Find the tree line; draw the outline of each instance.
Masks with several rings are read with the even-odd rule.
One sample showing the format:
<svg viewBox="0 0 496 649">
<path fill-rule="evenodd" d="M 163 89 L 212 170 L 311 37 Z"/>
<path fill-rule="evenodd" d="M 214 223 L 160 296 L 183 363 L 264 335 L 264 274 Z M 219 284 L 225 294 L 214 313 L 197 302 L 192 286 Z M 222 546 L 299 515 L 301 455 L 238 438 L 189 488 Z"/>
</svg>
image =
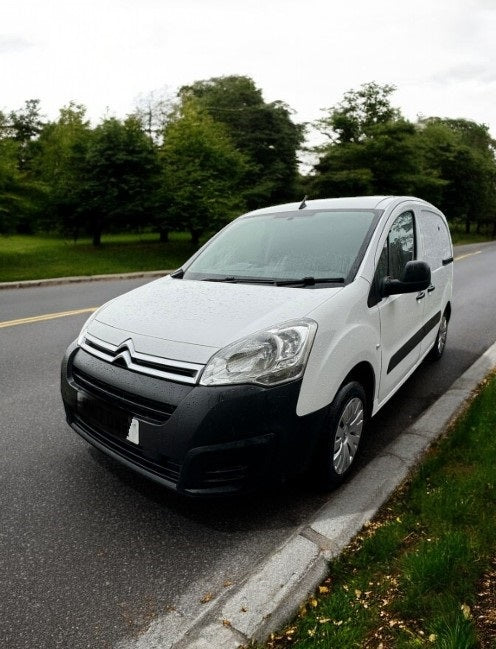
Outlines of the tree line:
<svg viewBox="0 0 496 649">
<path fill-rule="evenodd" d="M 253 80 L 244 76 L 228 76 L 199 81 L 181 88 L 173 100 L 150 98 L 124 119 L 106 117 L 95 127 L 87 120 L 85 107 L 72 102 L 61 109 L 55 122 L 43 118 L 39 100 L 30 99 L 18 110 L 0 113 L 0 234 L 55 231 L 74 239 L 89 234 L 97 247 L 104 232 L 152 229 L 166 242 L 171 231 L 188 231 L 195 245 L 203 234 L 214 230 L 239 213 L 271 204 L 299 200 L 307 193 L 311 198 L 366 194 L 411 194 L 427 199 L 442 209 L 450 220 L 463 223 L 466 230 L 489 228 L 496 237 L 496 175 L 495 144 L 486 126 L 467 119 L 422 118 L 409 122 L 391 102 L 394 86 L 369 83 L 349 92 L 312 125 L 295 123 L 292 110 L 283 101 L 267 102 Z M 310 125 L 325 135 L 326 143 L 311 149 L 304 142 Z M 299 172 L 299 155 L 310 150 L 316 162 L 306 174 Z"/>
</svg>

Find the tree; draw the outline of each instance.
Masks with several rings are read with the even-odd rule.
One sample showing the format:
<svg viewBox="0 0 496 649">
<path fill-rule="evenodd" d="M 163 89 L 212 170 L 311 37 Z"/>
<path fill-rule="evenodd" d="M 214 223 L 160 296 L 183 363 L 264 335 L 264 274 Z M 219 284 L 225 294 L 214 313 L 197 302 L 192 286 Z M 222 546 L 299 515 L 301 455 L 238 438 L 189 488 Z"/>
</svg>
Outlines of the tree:
<svg viewBox="0 0 496 649">
<path fill-rule="evenodd" d="M 13 140 L 6 138 L 0 138 L 0 234 L 7 234 L 16 230 L 24 217 L 34 211 L 36 204 L 35 200 L 36 188 L 18 168 L 18 146 Z"/>
<path fill-rule="evenodd" d="M 214 120 L 223 124 L 234 145 L 245 157 L 248 163 L 240 186 L 248 208 L 253 209 L 272 203 L 295 199 L 295 185 L 298 175 L 298 165 L 297 152 L 303 140 L 304 131 L 302 126 L 294 123 L 291 118 L 291 109 L 281 101 L 266 103 L 263 98 L 262 93 L 251 78 L 244 76 L 224 76 L 196 82 L 180 89 L 179 95 L 183 98 L 194 97 L 198 100 L 198 105 L 205 109 Z"/>
<path fill-rule="evenodd" d="M 317 195 L 376 194 L 415 194 L 439 206 L 451 220 L 464 221 L 466 231 L 470 232 L 470 224 L 475 221 L 479 229 L 483 223 L 492 222 L 496 235 L 496 182 L 495 143 L 485 126 L 469 120 L 432 117 L 420 120 L 415 124 L 409 123 L 389 101 L 394 86 L 371 83 L 362 86 L 359 90 L 347 92 L 341 102 L 329 110 L 328 116 L 318 121 L 317 126 L 327 135 L 329 142 L 317 149 L 319 159 L 309 183 L 312 191 Z"/>
<path fill-rule="evenodd" d="M 311 195 L 322 196 L 331 196 L 388 193 L 391 186 L 397 187 L 402 184 L 398 175 L 409 175 L 413 172 L 411 158 L 411 144 L 412 128 L 401 116 L 399 111 L 390 105 L 390 96 L 395 88 L 390 85 L 381 86 L 372 82 L 363 85 L 357 90 L 349 90 L 337 105 L 328 109 L 328 114 L 313 125 L 330 139 L 327 144 L 318 147 L 314 150 L 319 156 L 310 185 Z M 409 168 L 405 170 L 405 161 Z M 392 169 L 393 177 L 389 176 Z"/>
<path fill-rule="evenodd" d="M 11 136 L 19 145 L 19 167 L 23 169 L 27 168 L 34 154 L 34 148 L 33 144 L 41 132 L 44 124 L 40 110 L 40 99 L 31 99 L 25 101 L 24 107 L 16 111 L 11 111 L 9 118 L 10 124 Z"/>
<path fill-rule="evenodd" d="M 369 128 L 367 137 L 357 142 L 334 143 L 324 149 L 319 161 L 315 166 L 315 172 L 310 184 L 310 194 L 317 196 L 336 196 L 378 194 L 402 194 L 417 195 L 434 201 L 439 195 L 444 182 L 435 171 L 426 169 L 417 141 L 417 133 L 414 125 L 406 120 L 400 119 L 378 125 Z"/>
<path fill-rule="evenodd" d="M 390 101 L 390 97 L 397 88 L 393 85 L 381 85 L 374 82 L 364 83 L 358 90 L 349 90 L 337 105 L 327 110 L 328 114 L 315 122 L 315 127 L 334 143 L 344 144 L 353 142 L 357 143 L 363 141 L 374 127 L 399 120 L 401 116 L 399 109 L 392 107 Z"/>
<path fill-rule="evenodd" d="M 493 223 L 493 231 L 496 236 L 496 164 L 494 154 L 494 141 L 489 134 L 487 127 L 469 120 L 458 119 L 454 120 L 434 117 L 421 120 L 419 124 L 419 140 L 426 163 L 433 173 L 444 179 L 445 185 L 437 203 L 450 219 L 464 221 L 466 233 L 470 232 L 471 223 L 476 222 L 479 229 L 484 222 Z"/>
<path fill-rule="evenodd" d="M 37 152 L 32 163 L 33 170 L 44 183 L 47 188 L 45 212 L 41 222 L 47 227 L 56 227 L 65 234 L 69 234 L 76 240 L 84 226 L 83 196 L 86 168 L 85 162 L 91 136 L 91 131 L 85 107 L 72 102 L 59 110 L 59 120 L 46 124 L 40 134 L 37 144 Z"/>
<path fill-rule="evenodd" d="M 239 183 L 247 169 L 246 159 L 233 145 L 223 125 L 215 122 L 195 98 L 185 96 L 175 115 L 170 120 L 165 130 L 164 143 L 161 150 L 161 158 L 163 170 L 163 202 L 167 209 L 171 224 L 177 229 L 187 229 L 191 234 L 192 242 L 197 246 L 200 237 L 204 232 L 218 227 L 244 207 L 239 188 Z"/>
<path fill-rule="evenodd" d="M 103 229 L 113 226 L 122 229 L 126 227 L 140 228 L 148 222 L 151 212 L 155 207 L 158 178 L 158 162 L 155 148 L 149 137 L 143 132 L 140 122 L 136 117 L 130 116 L 123 122 L 113 118 L 106 119 L 95 128 L 89 142 L 84 164 L 83 186 L 81 192 L 82 209 L 85 213 L 95 246 L 100 246 Z"/>
<path fill-rule="evenodd" d="M 321 156 L 314 168 L 314 174 L 309 178 L 308 191 L 312 197 L 330 197 L 343 196 L 366 195 L 373 193 L 373 171 L 367 167 L 363 151 L 363 147 L 354 143 L 346 143 L 341 145 L 329 147 Z"/>
<path fill-rule="evenodd" d="M 361 86 L 357 91 L 348 91 L 341 102 L 329 110 L 329 115 L 317 122 L 317 126 L 328 136 L 329 142 L 315 150 L 320 157 L 309 185 L 313 196 L 334 196 L 368 194 L 412 194 L 432 199 L 436 197 L 445 183 L 432 168 L 426 168 L 418 142 L 418 135 L 415 125 L 403 118 L 399 110 L 391 106 L 390 97 L 395 87 L 390 85 L 380 86 L 373 82 Z"/>
<path fill-rule="evenodd" d="M 133 114 L 140 122 L 143 130 L 152 140 L 157 145 L 162 144 L 164 130 L 170 116 L 173 112 L 174 104 L 172 97 L 164 91 L 157 93 L 152 92 L 139 98 L 137 105 Z"/>
<path fill-rule="evenodd" d="M 15 231 L 31 232 L 33 225 L 33 220 L 37 213 L 43 197 L 43 185 L 30 174 L 23 162 L 26 158 L 27 147 L 31 144 L 30 136 L 26 128 L 24 140 L 20 137 L 20 133 L 13 124 L 12 120 L 13 112 L 8 116 L 0 111 L 0 233 L 5 234 Z"/>
</svg>

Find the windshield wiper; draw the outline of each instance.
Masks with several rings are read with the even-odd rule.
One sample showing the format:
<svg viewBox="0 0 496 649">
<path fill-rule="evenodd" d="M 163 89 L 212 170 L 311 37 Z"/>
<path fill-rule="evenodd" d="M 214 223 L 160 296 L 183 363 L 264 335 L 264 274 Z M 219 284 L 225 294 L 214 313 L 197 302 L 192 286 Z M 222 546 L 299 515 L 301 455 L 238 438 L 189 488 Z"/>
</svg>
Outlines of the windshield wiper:
<svg viewBox="0 0 496 649">
<path fill-rule="evenodd" d="M 236 282 L 237 280 L 238 279 L 233 276 L 228 276 L 224 277 L 210 277 L 202 278 L 201 281 L 216 282 Z"/>
<path fill-rule="evenodd" d="M 175 279 L 182 279 L 184 275 L 184 270 L 181 268 L 178 269 L 172 273 L 170 273 L 170 277 L 171 277 Z"/>
<path fill-rule="evenodd" d="M 299 279 L 295 279 L 281 280 L 275 282 L 277 286 L 296 286 L 300 285 L 307 286 L 311 286 L 316 284 L 327 283 L 338 283 L 340 284 L 345 282 L 345 279 L 342 277 L 326 278 L 316 278 L 311 276 Z"/>
<path fill-rule="evenodd" d="M 244 283 L 263 284 L 267 284 L 276 285 L 278 281 L 271 279 L 258 278 L 254 278 L 239 276 L 225 276 L 227 277 L 215 278 L 204 278 L 200 281 L 219 282 Z"/>
<path fill-rule="evenodd" d="M 217 282 L 239 283 L 260 284 L 265 284 L 277 286 L 312 286 L 317 284 L 330 283 L 328 284 L 337 283 L 342 284 L 346 280 L 342 277 L 324 278 L 306 277 L 299 279 L 292 279 L 282 280 L 267 278 L 255 278 L 240 276 L 227 276 L 223 277 L 206 277 L 200 281 Z"/>
</svg>

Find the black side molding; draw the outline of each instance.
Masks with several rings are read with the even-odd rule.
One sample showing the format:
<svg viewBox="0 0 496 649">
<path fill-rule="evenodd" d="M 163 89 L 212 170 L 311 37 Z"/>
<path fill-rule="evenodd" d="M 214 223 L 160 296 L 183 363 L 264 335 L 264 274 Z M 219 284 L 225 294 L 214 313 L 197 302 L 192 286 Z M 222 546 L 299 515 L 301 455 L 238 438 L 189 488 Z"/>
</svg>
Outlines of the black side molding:
<svg viewBox="0 0 496 649">
<path fill-rule="evenodd" d="M 441 310 L 432 317 L 392 356 L 388 365 L 387 373 L 389 374 L 422 340 L 440 321 L 441 315 Z"/>
<path fill-rule="evenodd" d="M 443 266 L 447 265 L 451 263 L 453 263 L 454 260 L 453 257 L 450 257 L 442 260 L 442 264 Z"/>
</svg>

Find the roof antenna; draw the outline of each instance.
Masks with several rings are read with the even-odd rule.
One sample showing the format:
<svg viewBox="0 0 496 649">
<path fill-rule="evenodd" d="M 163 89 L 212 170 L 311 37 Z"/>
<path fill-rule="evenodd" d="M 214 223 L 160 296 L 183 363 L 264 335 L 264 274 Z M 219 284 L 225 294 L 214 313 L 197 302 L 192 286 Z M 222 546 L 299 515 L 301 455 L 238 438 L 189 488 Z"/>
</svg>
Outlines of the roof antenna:
<svg viewBox="0 0 496 649">
<path fill-rule="evenodd" d="M 305 195 L 298 209 L 300 210 L 305 208 L 306 206 L 306 201 L 308 197 L 309 196 Z"/>
</svg>

